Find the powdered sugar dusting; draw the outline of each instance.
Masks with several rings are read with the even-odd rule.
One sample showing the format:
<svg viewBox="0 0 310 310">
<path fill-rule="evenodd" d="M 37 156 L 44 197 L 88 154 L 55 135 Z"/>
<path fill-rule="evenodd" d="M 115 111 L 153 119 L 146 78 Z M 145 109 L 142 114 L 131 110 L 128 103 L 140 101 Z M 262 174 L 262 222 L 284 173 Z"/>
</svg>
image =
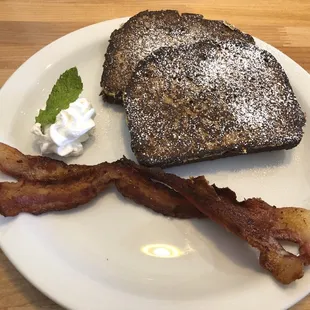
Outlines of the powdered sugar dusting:
<svg viewBox="0 0 310 310">
<path fill-rule="evenodd" d="M 132 140 L 132 147 L 139 161 L 149 165 L 167 165 L 201 159 L 219 157 L 269 149 L 289 148 L 298 144 L 302 136 L 302 127 L 305 121 L 303 114 L 281 66 L 271 54 L 251 44 L 238 41 L 230 41 L 219 43 L 205 41 L 177 48 L 163 48 L 141 62 L 129 87 L 125 103 Z"/>
<path fill-rule="evenodd" d="M 283 83 L 271 83 L 275 79 L 274 68 L 270 68 L 267 64 L 269 61 L 275 63 L 275 59 L 265 52 L 255 47 L 248 45 L 242 49 L 237 44 L 233 44 L 226 42 L 221 49 L 221 53 L 215 48 L 210 50 L 207 60 L 200 62 L 198 70 L 201 74 L 198 75 L 198 82 L 207 87 L 215 88 L 217 93 L 223 93 L 234 94 L 233 100 L 228 100 L 231 98 L 225 98 L 237 122 L 241 125 L 245 124 L 250 128 L 261 127 L 273 117 L 277 111 L 273 109 L 279 109 L 279 104 L 282 105 L 288 101 L 296 100 L 292 92 L 288 89 L 289 99 L 283 92 Z"/>
<path fill-rule="evenodd" d="M 176 11 L 167 10 L 161 11 L 142 12 L 132 18 L 120 29 L 113 32 L 106 56 L 106 60 L 104 64 L 104 69 L 101 85 L 106 93 L 118 93 L 124 91 L 135 69 L 138 62 L 159 48 L 169 46 L 177 46 L 183 44 L 191 44 L 201 40 L 210 39 L 217 41 L 224 41 L 228 39 L 235 38 L 249 42 L 254 42 L 252 37 L 236 29 L 231 28 L 221 21 L 209 20 L 203 19 L 202 15 L 192 14 L 180 14 Z"/>
</svg>

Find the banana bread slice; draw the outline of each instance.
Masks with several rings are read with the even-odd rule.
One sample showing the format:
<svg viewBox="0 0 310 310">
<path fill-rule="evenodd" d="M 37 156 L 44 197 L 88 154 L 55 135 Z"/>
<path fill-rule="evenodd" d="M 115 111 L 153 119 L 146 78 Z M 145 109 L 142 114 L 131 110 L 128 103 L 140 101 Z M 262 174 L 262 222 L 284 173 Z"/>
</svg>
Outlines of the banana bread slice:
<svg viewBox="0 0 310 310">
<path fill-rule="evenodd" d="M 177 11 L 171 10 L 165 10 L 163 11 L 143 11 L 129 19 L 120 29 L 114 31 L 111 35 L 109 45 L 106 52 L 101 81 L 102 93 L 109 102 L 121 103 L 123 93 L 135 69 L 138 62 L 160 47 L 194 43 L 203 39 L 211 39 L 217 41 L 229 40 L 235 38 L 255 44 L 253 38 L 249 35 L 243 33 L 234 27 L 222 21 L 208 20 L 204 19 L 201 15 L 185 13 L 180 15 Z"/>
<path fill-rule="evenodd" d="M 287 76 L 281 66 L 271 54 L 250 43 L 236 40 L 221 42 L 206 41 L 174 47 L 161 48 L 140 62 L 127 88 L 124 102 L 131 139 L 131 145 L 139 163 L 148 166 L 159 166 L 163 167 L 210 159 L 249 153 L 294 148 L 302 139 L 305 117 L 291 87 Z"/>
</svg>

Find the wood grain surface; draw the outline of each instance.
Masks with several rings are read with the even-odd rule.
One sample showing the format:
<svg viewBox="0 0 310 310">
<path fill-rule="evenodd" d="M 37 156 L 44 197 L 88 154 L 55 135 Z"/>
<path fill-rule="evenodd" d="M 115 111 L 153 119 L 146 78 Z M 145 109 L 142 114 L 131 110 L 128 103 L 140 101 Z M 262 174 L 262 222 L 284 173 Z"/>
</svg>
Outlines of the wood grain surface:
<svg viewBox="0 0 310 310">
<path fill-rule="evenodd" d="M 267 42 L 281 50 L 310 72 L 310 0 L 208 0 L 144 0 L 131 1 L 127 0 L 81 0 L 77 1 L 45 0 L 0 0 L 0 88 L 18 67 L 32 55 L 44 46 L 63 35 L 80 28 L 104 20 L 133 15 L 141 10 L 176 9 L 182 12 L 191 12 L 203 14 L 206 18 L 226 20 L 243 30 Z M 47 298 L 22 277 L 0 250 L 0 310 L 21 310 L 48 309 L 55 310 L 63 309 Z M 310 295 L 293 307 L 294 310 L 310 310 Z"/>
</svg>

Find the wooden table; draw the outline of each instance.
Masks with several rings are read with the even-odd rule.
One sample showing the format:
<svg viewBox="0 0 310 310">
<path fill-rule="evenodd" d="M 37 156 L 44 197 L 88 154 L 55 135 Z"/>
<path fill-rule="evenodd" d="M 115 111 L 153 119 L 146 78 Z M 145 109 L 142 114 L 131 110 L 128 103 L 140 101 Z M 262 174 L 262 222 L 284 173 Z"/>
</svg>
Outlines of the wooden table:
<svg viewBox="0 0 310 310">
<path fill-rule="evenodd" d="M 225 19 L 239 28 L 273 45 L 285 53 L 310 72 L 310 0 L 220 0 L 182 0 L 178 1 L 170 0 L 138 0 L 134 1 L 126 0 L 82 0 L 76 1 L 68 0 L 64 1 L 58 0 L 0 0 L 0 87 L 7 79 L 21 64 L 42 47 L 63 35 L 84 26 L 105 20 L 132 15 L 142 10 L 147 9 L 153 10 L 169 8 L 176 9 L 182 12 L 192 12 L 199 13 L 210 19 Z M 0 310 L 8 309 L 12 310 L 23 309 L 29 310 L 36 309 L 62 309 L 38 291 L 18 273 L 1 251 L 0 254 Z M 310 295 L 291 309 L 297 310 L 310 310 Z"/>
</svg>

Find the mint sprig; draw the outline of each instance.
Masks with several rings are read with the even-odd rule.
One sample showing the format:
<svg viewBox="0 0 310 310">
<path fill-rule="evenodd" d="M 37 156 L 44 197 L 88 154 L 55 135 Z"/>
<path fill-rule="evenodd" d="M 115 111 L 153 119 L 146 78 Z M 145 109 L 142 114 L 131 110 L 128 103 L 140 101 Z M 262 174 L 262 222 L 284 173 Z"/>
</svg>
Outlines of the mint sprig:
<svg viewBox="0 0 310 310">
<path fill-rule="evenodd" d="M 71 103 L 78 99 L 79 96 L 83 89 L 83 84 L 76 67 L 67 70 L 60 76 L 55 85 L 54 85 L 47 101 L 45 110 L 40 110 L 38 115 L 35 120 L 36 122 L 41 124 L 42 128 L 47 125 L 55 123 L 57 114 L 62 110 L 68 108 Z"/>
</svg>

